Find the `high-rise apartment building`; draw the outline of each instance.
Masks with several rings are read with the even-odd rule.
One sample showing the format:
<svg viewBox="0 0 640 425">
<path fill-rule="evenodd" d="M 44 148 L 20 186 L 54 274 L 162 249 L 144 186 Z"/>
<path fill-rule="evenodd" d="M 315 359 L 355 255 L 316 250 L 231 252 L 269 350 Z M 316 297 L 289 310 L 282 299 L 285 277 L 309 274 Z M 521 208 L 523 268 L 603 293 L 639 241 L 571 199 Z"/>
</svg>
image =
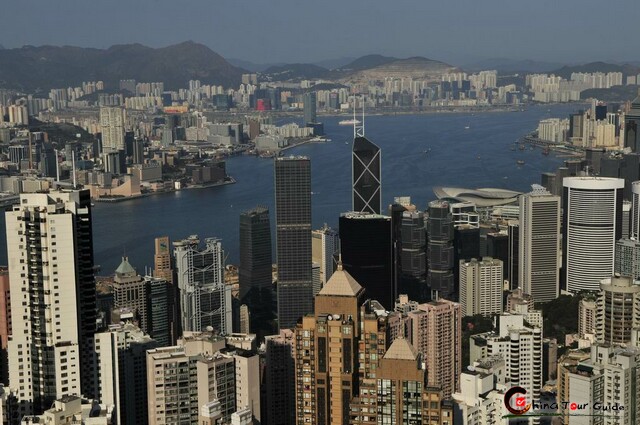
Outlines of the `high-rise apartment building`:
<svg viewBox="0 0 640 425">
<path fill-rule="evenodd" d="M 277 266 L 278 266 L 277 299 L 278 321 L 280 329 L 293 328 L 301 317 L 313 311 L 311 248 L 311 169 L 310 160 L 305 157 L 279 157 L 274 160 L 275 187 Z"/>
<path fill-rule="evenodd" d="M 427 283 L 431 291 L 437 294 L 436 298 L 445 298 L 455 291 L 454 274 L 453 275 L 454 263 L 454 249 L 453 245 L 454 235 L 453 221 L 448 202 L 437 200 L 429 203 L 428 209 L 427 228 L 427 260 L 428 264 Z"/>
<path fill-rule="evenodd" d="M 320 229 L 312 231 L 312 262 L 320 264 L 320 280 L 323 286 L 327 282 L 333 273 L 336 265 L 336 256 L 340 249 L 339 232 L 329 227 L 326 224 Z"/>
<path fill-rule="evenodd" d="M 638 376 L 640 376 L 640 350 L 636 347 L 623 347 L 606 344 L 596 344 L 591 347 L 591 352 L 589 358 L 569 367 L 564 375 L 566 400 L 570 400 L 572 404 L 583 406 L 578 412 L 569 405 L 559 404 L 559 411 L 565 414 L 570 423 L 580 423 L 581 416 L 574 416 L 578 414 L 589 417 L 592 421 L 583 423 L 596 423 L 604 425 L 632 425 L 637 423 L 637 419 L 640 412 L 640 393 L 637 388 Z M 602 406 L 610 407 L 617 406 L 616 410 L 608 410 L 603 414 Z"/>
<path fill-rule="evenodd" d="M 542 328 L 527 323 L 524 315 L 518 314 L 504 314 L 499 317 L 498 329 L 490 332 L 472 336 L 470 340 L 470 358 L 471 362 L 484 359 L 490 356 L 499 356 L 505 361 L 506 369 L 504 377 L 513 386 L 521 386 L 531 393 L 534 400 L 538 400 L 543 383 L 542 350 Z"/>
<path fill-rule="evenodd" d="M 132 324 L 119 324 L 111 326 L 107 331 L 100 332 L 95 334 L 95 352 L 96 396 L 102 403 L 114 405 L 114 420 L 119 425 L 148 424 L 146 357 L 146 350 L 152 349 L 158 346 L 157 342 L 144 333 L 136 326 Z"/>
<path fill-rule="evenodd" d="M 265 398 L 266 404 L 263 408 L 266 413 L 263 417 L 268 425 L 287 425 L 295 423 L 296 413 L 295 394 L 296 373 L 294 359 L 295 336 L 293 331 L 288 329 L 282 329 L 278 335 L 265 336 Z"/>
<path fill-rule="evenodd" d="M 351 425 L 424 423 L 442 425 L 453 425 L 453 410 L 445 407 L 442 402 L 442 393 L 438 389 L 428 386 L 426 373 L 420 360 L 420 355 L 415 348 L 403 337 L 398 337 L 392 343 L 380 360 L 373 386 L 369 387 L 363 387 L 360 392 L 360 396 L 351 401 Z"/>
<path fill-rule="evenodd" d="M 614 274 L 619 274 L 623 276 L 632 276 L 635 280 L 640 280 L 640 240 L 634 239 L 620 239 L 616 241 L 615 248 L 615 253 Z"/>
<path fill-rule="evenodd" d="M 353 142 L 352 159 L 352 210 L 356 212 L 375 214 L 381 214 L 381 151 L 379 147 L 364 137 L 356 137 Z"/>
<path fill-rule="evenodd" d="M 596 339 L 599 343 L 616 344 L 631 344 L 633 329 L 640 327 L 640 285 L 636 284 L 632 278 L 627 276 L 616 276 L 601 280 L 600 289 L 596 304 Z"/>
<path fill-rule="evenodd" d="M 176 346 L 152 349 L 147 351 L 147 369 L 148 418 L 150 425 L 156 425 L 174 423 L 194 425 L 203 423 L 201 417 L 207 417 L 206 424 L 230 423 L 234 413 L 241 411 L 246 408 L 250 409 L 254 421 L 259 423 L 261 417 L 260 406 L 259 359 L 257 353 L 227 345 L 225 338 L 206 332 L 204 333 L 190 333 L 178 342 Z M 203 408 L 206 414 L 202 416 Z M 210 404 L 216 401 L 215 405 Z"/>
<path fill-rule="evenodd" d="M 531 295 L 536 302 L 546 302 L 557 298 L 559 294 L 559 267 L 558 254 L 560 250 L 560 197 L 550 194 L 542 186 L 534 185 L 532 192 L 521 196 L 519 200 L 520 208 L 519 220 L 520 224 L 519 251 L 519 284 L 523 291 Z"/>
<path fill-rule="evenodd" d="M 9 273 L 7 269 L 2 269 L 0 272 L 0 384 L 8 385 L 9 381 L 8 362 L 8 354 L 7 350 L 9 337 L 11 334 L 11 307 L 10 294 Z"/>
<path fill-rule="evenodd" d="M 8 343 L 10 384 L 17 392 L 22 414 L 40 413 L 51 406 L 53 401 L 67 395 L 93 393 L 93 338 L 96 328 L 96 291 L 93 270 L 93 247 L 89 190 L 75 191 L 53 191 L 47 194 L 22 194 L 18 205 L 6 214 L 6 220 L 9 272 L 12 299 L 12 334 Z"/>
<path fill-rule="evenodd" d="M 624 179 L 595 177 L 566 177 L 563 182 L 564 189 L 563 204 L 563 261 L 566 277 L 566 290 L 573 292 L 584 290 L 598 290 L 600 281 L 611 276 L 614 271 L 614 263 L 615 241 L 621 238 L 622 226 L 622 200 L 624 185 Z"/>
<path fill-rule="evenodd" d="M 174 251 L 177 282 L 179 293 L 182 332 L 188 332 L 205 331 L 209 326 L 222 335 L 232 333 L 232 320 L 231 287 L 224 282 L 224 254 L 221 241 L 215 238 L 206 238 L 202 247 L 198 237 L 193 235 L 184 240 L 174 242 Z"/>
<path fill-rule="evenodd" d="M 315 299 L 315 315 L 306 315 L 297 326 L 295 332 L 296 400 L 296 424 L 308 423 L 340 425 L 350 424 L 350 402 L 357 394 L 362 381 L 374 379 L 379 358 L 386 349 L 386 325 L 385 318 L 366 306 L 371 304 L 362 305 L 365 289 L 339 264 L 337 269 Z"/>
<path fill-rule="evenodd" d="M 459 267 L 460 273 L 459 283 L 460 293 L 459 298 L 463 316 L 472 316 L 478 314 L 489 316 L 496 314 L 501 314 L 503 309 L 503 288 L 504 284 L 503 275 L 503 265 L 502 261 L 485 256 L 482 260 L 473 259 L 470 261 L 461 260 Z"/>
<path fill-rule="evenodd" d="M 112 152 L 121 150 L 125 150 L 125 126 L 126 114 L 125 109 L 118 107 L 100 107 L 100 122 L 102 138 L 102 145 L 103 153 L 108 152 Z"/>
<path fill-rule="evenodd" d="M 339 228 L 342 264 L 345 270 L 355 279 L 363 285 L 367 292 L 367 297 L 379 301 L 386 309 L 391 309 L 397 297 L 397 289 L 394 285 L 393 253 L 391 219 L 389 216 L 367 213 L 350 212 L 341 214 L 339 220 Z"/>
<path fill-rule="evenodd" d="M 519 238 L 520 234 L 519 229 L 520 224 L 518 220 L 509 220 L 507 224 L 508 228 L 508 263 L 506 279 L 509 281 L 509 288 L 513 290 L 520 287 L 519 278 Z"/>
<path fill-rule="evenodd" d="M 256 292 L 254 303 L 252 298 L 248 301 L 250 308 L 256 307 L 262 301 L 261 290 L 272 290 L 272 256 L 271 233 L 269 210 L 265 207 L 260 206 L 240 214 L 240 256 L 239 275 L 240 299 L 243 300 L 252 291 Z"/>
<path fill-rule="evenodd" d="M 585 338 L 589 335 L 595 337 L 596 333 L 596 319 L 597 305 L 595 301 L 586 299 L 581 299 L 579 305 L 578 328 L 578 334 L 580 338 Z"/>
<path fill-rule="evenodd" d="M 427 385 L 442 388 L 443 398 L 450 398 L 453 393 L 459 390 L 459 377 L 462 370 L 462 359 L 461 355 L 462 349 L 462 315 L 460 304 L 447 300 L 436 301 L 418 305 L 416 310 L 412 311 L 407 314 L 409 334 L 409 339 L 412 344 L 421 355 L 426 367 L 427 378 Z"/>
</svg>

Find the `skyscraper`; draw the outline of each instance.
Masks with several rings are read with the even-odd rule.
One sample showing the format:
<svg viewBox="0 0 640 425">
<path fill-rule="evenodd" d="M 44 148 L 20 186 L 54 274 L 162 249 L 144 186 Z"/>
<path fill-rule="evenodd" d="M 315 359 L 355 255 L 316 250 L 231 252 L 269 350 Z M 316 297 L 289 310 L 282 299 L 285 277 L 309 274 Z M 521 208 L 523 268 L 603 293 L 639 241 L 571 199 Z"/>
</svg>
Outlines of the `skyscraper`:
<svg viewBox="0 0 640 425">
<path fill-rule="evenodd" d="M 160 280 L 166 282 L 166 312 L 169 329 L 169 337 L 172 344 L 176 342 L 178 337 L 181 333 L 181 328 L 177 285 L 175 284 L 174 279 L 173 258 L 170 247 L 171 247 L 169 237 L 164 236 L 155 238 L 155 250 L 153 276 L 154 280 Z M 151 297 L 162 296 L 158 284 L 154 284 L 155 288 L 151 290 L 152 294 Z M 164 345 L 162 339 L 156 335 L 154 337 L 159 343 Z M 159 329 L 154 323 L 154 329 Z"/>
<path fill-rule="evenodd" d="M 450 398 L 453 393 L 459 390 L 459 377 L 462 370 L 462 324 L 462 314 L 460 304 L 447 300 L 436 301 L 418 305 L 416 310 L 412 311 L 407 314 L 409 321 L 409 339 L 411 343 L 422 356 L 422 360 L 425 364 L 428 378 L 427 385 L 438 387 L 442 389 L 444 398 Z"/>
<path fill-rule="evenodd" d="M 295 389 L 296 377 L 294 358 L 295 335 L 292 330 L 284 329 L 278 334 L 265 337 L 266 352 L 265 359 L 265 367 L 266 417 L 263 415 L 268 425 L 287 425 L 295 423 L 296 408 L 295 401 L 296 387 Z"/>
<path fill-rule="evenodd" d="M 453 269 L 454 267 L 454 249 L 453 245 L 454 231 L 451 213 L 449 207 L 449 202 L 437 200 L 429 203 L 427 225 L 427 258 L 428 266 L 427 283 L 431 291 L 437 294 L 451 293 L 455 290 Z"/>
<path fill-rule="evenodd" d="M 276 236 L 278 275 L 277 288 L 278 319 L 280 329 L 293 328 L 300 317 L 313 311 L 311 248 L 311 165 L 307 157 L 277 157 L 274 162 L 276 218 Z"/>
<path fill-rule="evenodd" d="M 631 109 L 625 114 L 624 123 L 624 148 L 631 148 L 632 152 L 640 152 L 640 134 L 639 130 L 640 124 L 640 92 L 639 96 L 634 99 L 631 105 Z"/>
<path fill-rule="evenodd" d="M 342 263 L 345 270 L 359 282 L 363 285 L 367 292 L 367 297 L 376 300 L 386 308 L 391 309 L 397 297 L 397 289 L 394 285 L 393 252 L 391 237 L 391 218 L 387 216 L 361 212 L 342 213 L 339 219 L 339 227 Z"/>
<path fill-rule="evenodd" d="M 352 197 L 353 201 L 352 206 L 353 211 L 375 214 L 381 214 L 381 151 L 379 147 L 364 137 L 356 137 L 353 142 L 352 161 Z"/>
<path fill-rule="evenodd" d="M 296 403 L 296 424 L 307 423 L 341 425 L 349 424 L 349 404 L 352 398 L 357 395 L 361 380 L 374 378 L 379 356 L 386 348 L 386 323 L 384 317 L 361 305 L 365 296 L 363 288 L 340 264 L 328 282 L 315 298 L 315 314 L 305 316 L 295 329 Z"/>
<path fill-rule="evenodd" d="M 317 96 L 315 91 L 311 91 L 304 94 L 303 98 L 304 110 L 304 124 L 306 125 L 312 123 L 316 123 L 317 121 L 316 108 Z"/>
<path fill-rule="evenodd" d="M 271 233 L 269 210 L 265 207 L 260 206 L 240 214 L 240 258 L 239 275 L 240 299 L 242 300 L 253 290 L 258 291 L 256 301 L 260 302 L 260 291 L 272 289 L 272 256 Z M 249 308 L 256 307 L 249 301 Z"/>
<path fill-rule="evenodd" d="M 0 383 L 8 386 L 9 382 L 8 367 L 8 354 L 7 350 L 9 335 L 11 335 L 11 311 L 10 292 L 9 275 L 8 270 L 2 269 L 0 272 Z"/>
<path fill-rule="evenodd" d="M 125 109 L 118 107 L 100 107 L 100 120 L 102 139 L 102 145 L 103 153 L 110 152 L 116 152 L 120 150 L 125 150 Z"/>
<path fill-rule="evenodd" d="M 320 229 L 312 231 L 312 261 L 320 264 L 320 279 L 323 286 L 332 275 L 336 265 L 336 254 L 340 251 L 339 232 L 329 227 L 326 224 Z"/>
<path fill-rule="evenodd" d="M 519 227 L 519 220 L 509 220 L 507 224 L 508 228 L 508 263 L 506 279 L 509 281 L 509 286 L 511 290 L 519 288 L 519 234 L 520 236 Z"/>
<path fill-rule="evenodd" d="M 95 335 L 96 398 L 100 399 L 102 403 L 115 405 L 114 413 L 118 425 L 127 425 L 148 424 L 147 403 L 146 350 L 155 348 L 160 344 L 144 333 L 135 325 L 129 323 L 110 326 L 108 331 L 100 332 Z"/>
<path fill-rule="evenodd" d="M 485 257 L 480 261 L 473 259 L 470 261 L 461 260 L 459 267 L 460 273 L 459 283 L 460 293 L 460 303 L 463 316 L 472 316 L 478 314 L 489 316 L 496 314 L 501 314 L 503 309 L 502 297 L 503 291 L 503 265 L 501 260 L 495 259 L 489 257 Z"/>
<path fill-rule="evenodd" d="M 148 302 L 147 285 L 143 278 L 138 274 L 128 261 L 128 257 L 123 257 L 121 263 L 115 272 L 113 287 L 114 301 L 114 306 L 116 309 L 127 308 L 135 311 L 137 321 L 140 328 L 144 333 L 149 334 L 149 318 L 147 312 Z"/>
<path fill-rule="evenodd" d="M 520 224 L 519 251 L 519 282 L 524 292 L 531 295 L 536 302 L 546 302 L 557 298 L 559 294 L 559 276 L 558 253 L 560 249 L 560 198 L 549 193 L 541 186 L 533 185 L 533 192 L 520 196 L 519 202 L 520 206 L 519 220 Z"/>
<path fill-rule="evenodd" d="M 93 247 L 89 190 L 75 191 L 53 191 L 47 194 L 22 194 L 18 205 L 6 214 L 6 221 L 9 273 L 12 294 L 30 294 L 18 303 L 16 295 L 12 304 L 12 335 L 8 343 L 10 386 L 16 389 L 22 413 L 40 413 L 51 406 L 54 399 L 73 394 L 93 394 L 93 338 L 96 328 L 96 291 L 93 273 Z"/>
<path fill-rule="evenodd" d="M 404 211 L 401 215 L 401 222 L 399 240 L 400 246 L 398 263 L 400 269 L 398 287 L 398 293 L 409 294 L 411 298 L 420 302 L 428 298 L 428 293 L 426 284 L 427 264 L 426 234 L 424 213 L 419 211 Z"/>
<path fill-rule="evenodd" d="M 639 240 L 640 238 L 640 181 L 636 181 L 631 184 L 632 196 L 631 222 L 630 231 L 631 229 L 630 237 Z"/>
<path fill-rule="evenodd" d="M 194 235 L 184 240 L 173 242 L 182 322 L 182 331 L 204 331 L 210 326 L 217 332 L 224 335 L 232 333 L 231 286 L 224 284 L 224 256 L 221 241 L 215 238 L 206 238 L 202 247 L 198 237 Z"/>
<path fill-rule="evenodd" d="M 620 239 L 622 230 L 622 193 L 625 180 L 613 178 L 589 177 L 569 177 L 564 179 L 563 214 L 563 263 L 566 275 L 566 290 L 573 292 L 584 290 L 599 290 L 599 281 L 612 276 L 614 269 L 614 261 L 615 241 Z"/>
<path fill-rule="evenodd" d="M 596 304 L 596 339 L 599 343 L 614 344 L 631 344 L 633 329 L 640 327 L 640 285 L 634 284 L 634 280 L 627 276 L 618 277 L 614 276 L 601 281 L 600 288 Z"/>
</svg>

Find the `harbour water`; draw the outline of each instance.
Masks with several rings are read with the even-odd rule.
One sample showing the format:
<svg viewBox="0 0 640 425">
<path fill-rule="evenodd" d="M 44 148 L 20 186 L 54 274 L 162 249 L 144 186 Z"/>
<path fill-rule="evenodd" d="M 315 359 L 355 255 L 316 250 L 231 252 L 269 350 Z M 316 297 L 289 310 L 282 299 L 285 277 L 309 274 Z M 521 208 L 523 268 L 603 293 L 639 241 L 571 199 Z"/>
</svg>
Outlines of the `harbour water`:
<svg viewBox="0 0 640 425">
<path fill-rule="evenodd" d="M 411 196 L 413 203 L 423 210 L 434 197 L 432 186 L 469 187 L 494 187 L 525 191 L 534 183 L 540 183 L 540 173 L 554 170 L 564 161 L 553 153 L 544 157 L 541 149 L 511 150 L 514 140 L 535 129 L 540 119 L 567 116 L 581 106 L 574 104 L 528 107 L 524 112 L 493 112 L 469 114 L 447 114 L 372 116 L 366 118 L 366 136 L 382 148 L 382 185 L 383 205 L 388 205 L 397 196 Z M 227 159 L 227 171 L 238 181 L 231 185 L 163 194 L 112 204 L 97 203 L 93 210 L 93 224 L 95 263 L 101 266 L 101 274 L 110 274 L 118 265 L 123 254 L 129 256 L 130 262 L 142 273 L 145 266 L 153 266 L 153 239 L 166 234 L 173 240 L 197 234 L 201 237 L 220 237 L 227 254 L 227 263 L 238 263 L 239 212 L 263 204 L 270 209 L 272 223 L 274 227 L 273 160 L 244 156 Z M 312 159 L 313 224 L 316 228 L 325 223 L 337 228 L 339 213 L 350 210 L 352 128 L 337 125 L 343 117 L 322 117 L 326 135 L 332 142 L 306 144 L 286 151 L 288 155 L 306 155 Z M 4 216 L 0 220 L 0 264 L 6 264 L 6 244 Z M 525 160 L 525 165 L 517 165 L 516 160 Z"/>
</svg>

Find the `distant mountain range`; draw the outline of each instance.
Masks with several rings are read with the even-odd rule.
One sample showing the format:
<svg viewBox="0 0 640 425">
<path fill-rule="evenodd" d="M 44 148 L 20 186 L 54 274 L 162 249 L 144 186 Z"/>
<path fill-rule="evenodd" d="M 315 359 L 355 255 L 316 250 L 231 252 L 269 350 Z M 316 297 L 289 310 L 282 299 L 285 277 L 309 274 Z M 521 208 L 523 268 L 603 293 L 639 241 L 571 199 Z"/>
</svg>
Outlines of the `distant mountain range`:
<svg viewBox="0 0 640 425">
<path fill-rule="evenodd" d="M 66 46 L 61 47 L 49 46 L 25 46 L 21 48 L 0 50 L 0 87 L 14 88 L 32 92 L 78 85 L 83 81 L 103 80 L 109 91 L 117 90 L 120 79 L 128 79 L 147 82 L 163 81 L 166 89 L 175 89 L 185 87 L 190 79 L 198 79 L 207 84 L 218 84 L 226 86 L 237 86 L 241 81 L 241 76 L 244 70 L 230 64 L 221 56 L 202 44 L 190 41 L 156 49 L 137 44 L 116 45 L 106 49 L 85 48 Z"/>
<path fill-rule="evenodd" d="M 197 79 L 206 84 L 218 84 L 227 87 L 236 87 L 241 81 L 241 75 L 246 72 L 259 72 L 264 79 L 274 81 L 299 81 L 303 79 L 323 79 L 334 83 L 343 84 L 353 81 L 376 78 L 409 76 L 436 81 L 443 73 L 460 71 L 473 72 L 485 69 L 497 69 L 502 76 L 532 72 L 548 72 L 568 78 L 572 72 L 623 72 L 626 76 L 640 73 L 639 63 L 617 64 L 598 62 L 571 66 L 550 62 L 541 62 L 529 60 L 489 59 L 459 67 L 435 60 L 422 57 L 400 58 L 371 54 L 356 58 L 336 58 L 315 63 L 273 64 L 258 64 L 237 59 L 227 60 L 206 46 L 191 41 L 161 48 L 152 48 L 137 44 L 116 45 L 106 49 L 84 48 L 68 46 L 24 46 L 20 48 L 5 49 L 0 46 L 0 87 L 18 89 L 30 92 L 45 92 L 52 88 L 60 88 L 79 85 L 83 81 L 104 80 L 107 92 L 116 92 L 120 79 L 133 79 L 146 82 L 162 81 L 169 90 L 186 87 L 189 80 Z"/>
</svg>

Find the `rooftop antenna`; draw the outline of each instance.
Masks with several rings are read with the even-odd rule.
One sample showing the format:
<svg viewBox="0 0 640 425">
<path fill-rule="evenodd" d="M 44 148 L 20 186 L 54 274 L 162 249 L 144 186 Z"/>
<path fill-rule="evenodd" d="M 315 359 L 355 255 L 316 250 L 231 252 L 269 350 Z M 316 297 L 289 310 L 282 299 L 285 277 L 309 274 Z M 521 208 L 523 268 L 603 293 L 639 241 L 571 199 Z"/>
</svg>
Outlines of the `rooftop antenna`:
<svg viewBox="0 0 640 425">
<path fill-rule="evenodd" d="M 72 150 L 72 163 L 73 181 L 73 187 L 75 190 L 76 186 L 76 178 L 75 159 L 75 152 L 76 151 Z"/>
</svg>

